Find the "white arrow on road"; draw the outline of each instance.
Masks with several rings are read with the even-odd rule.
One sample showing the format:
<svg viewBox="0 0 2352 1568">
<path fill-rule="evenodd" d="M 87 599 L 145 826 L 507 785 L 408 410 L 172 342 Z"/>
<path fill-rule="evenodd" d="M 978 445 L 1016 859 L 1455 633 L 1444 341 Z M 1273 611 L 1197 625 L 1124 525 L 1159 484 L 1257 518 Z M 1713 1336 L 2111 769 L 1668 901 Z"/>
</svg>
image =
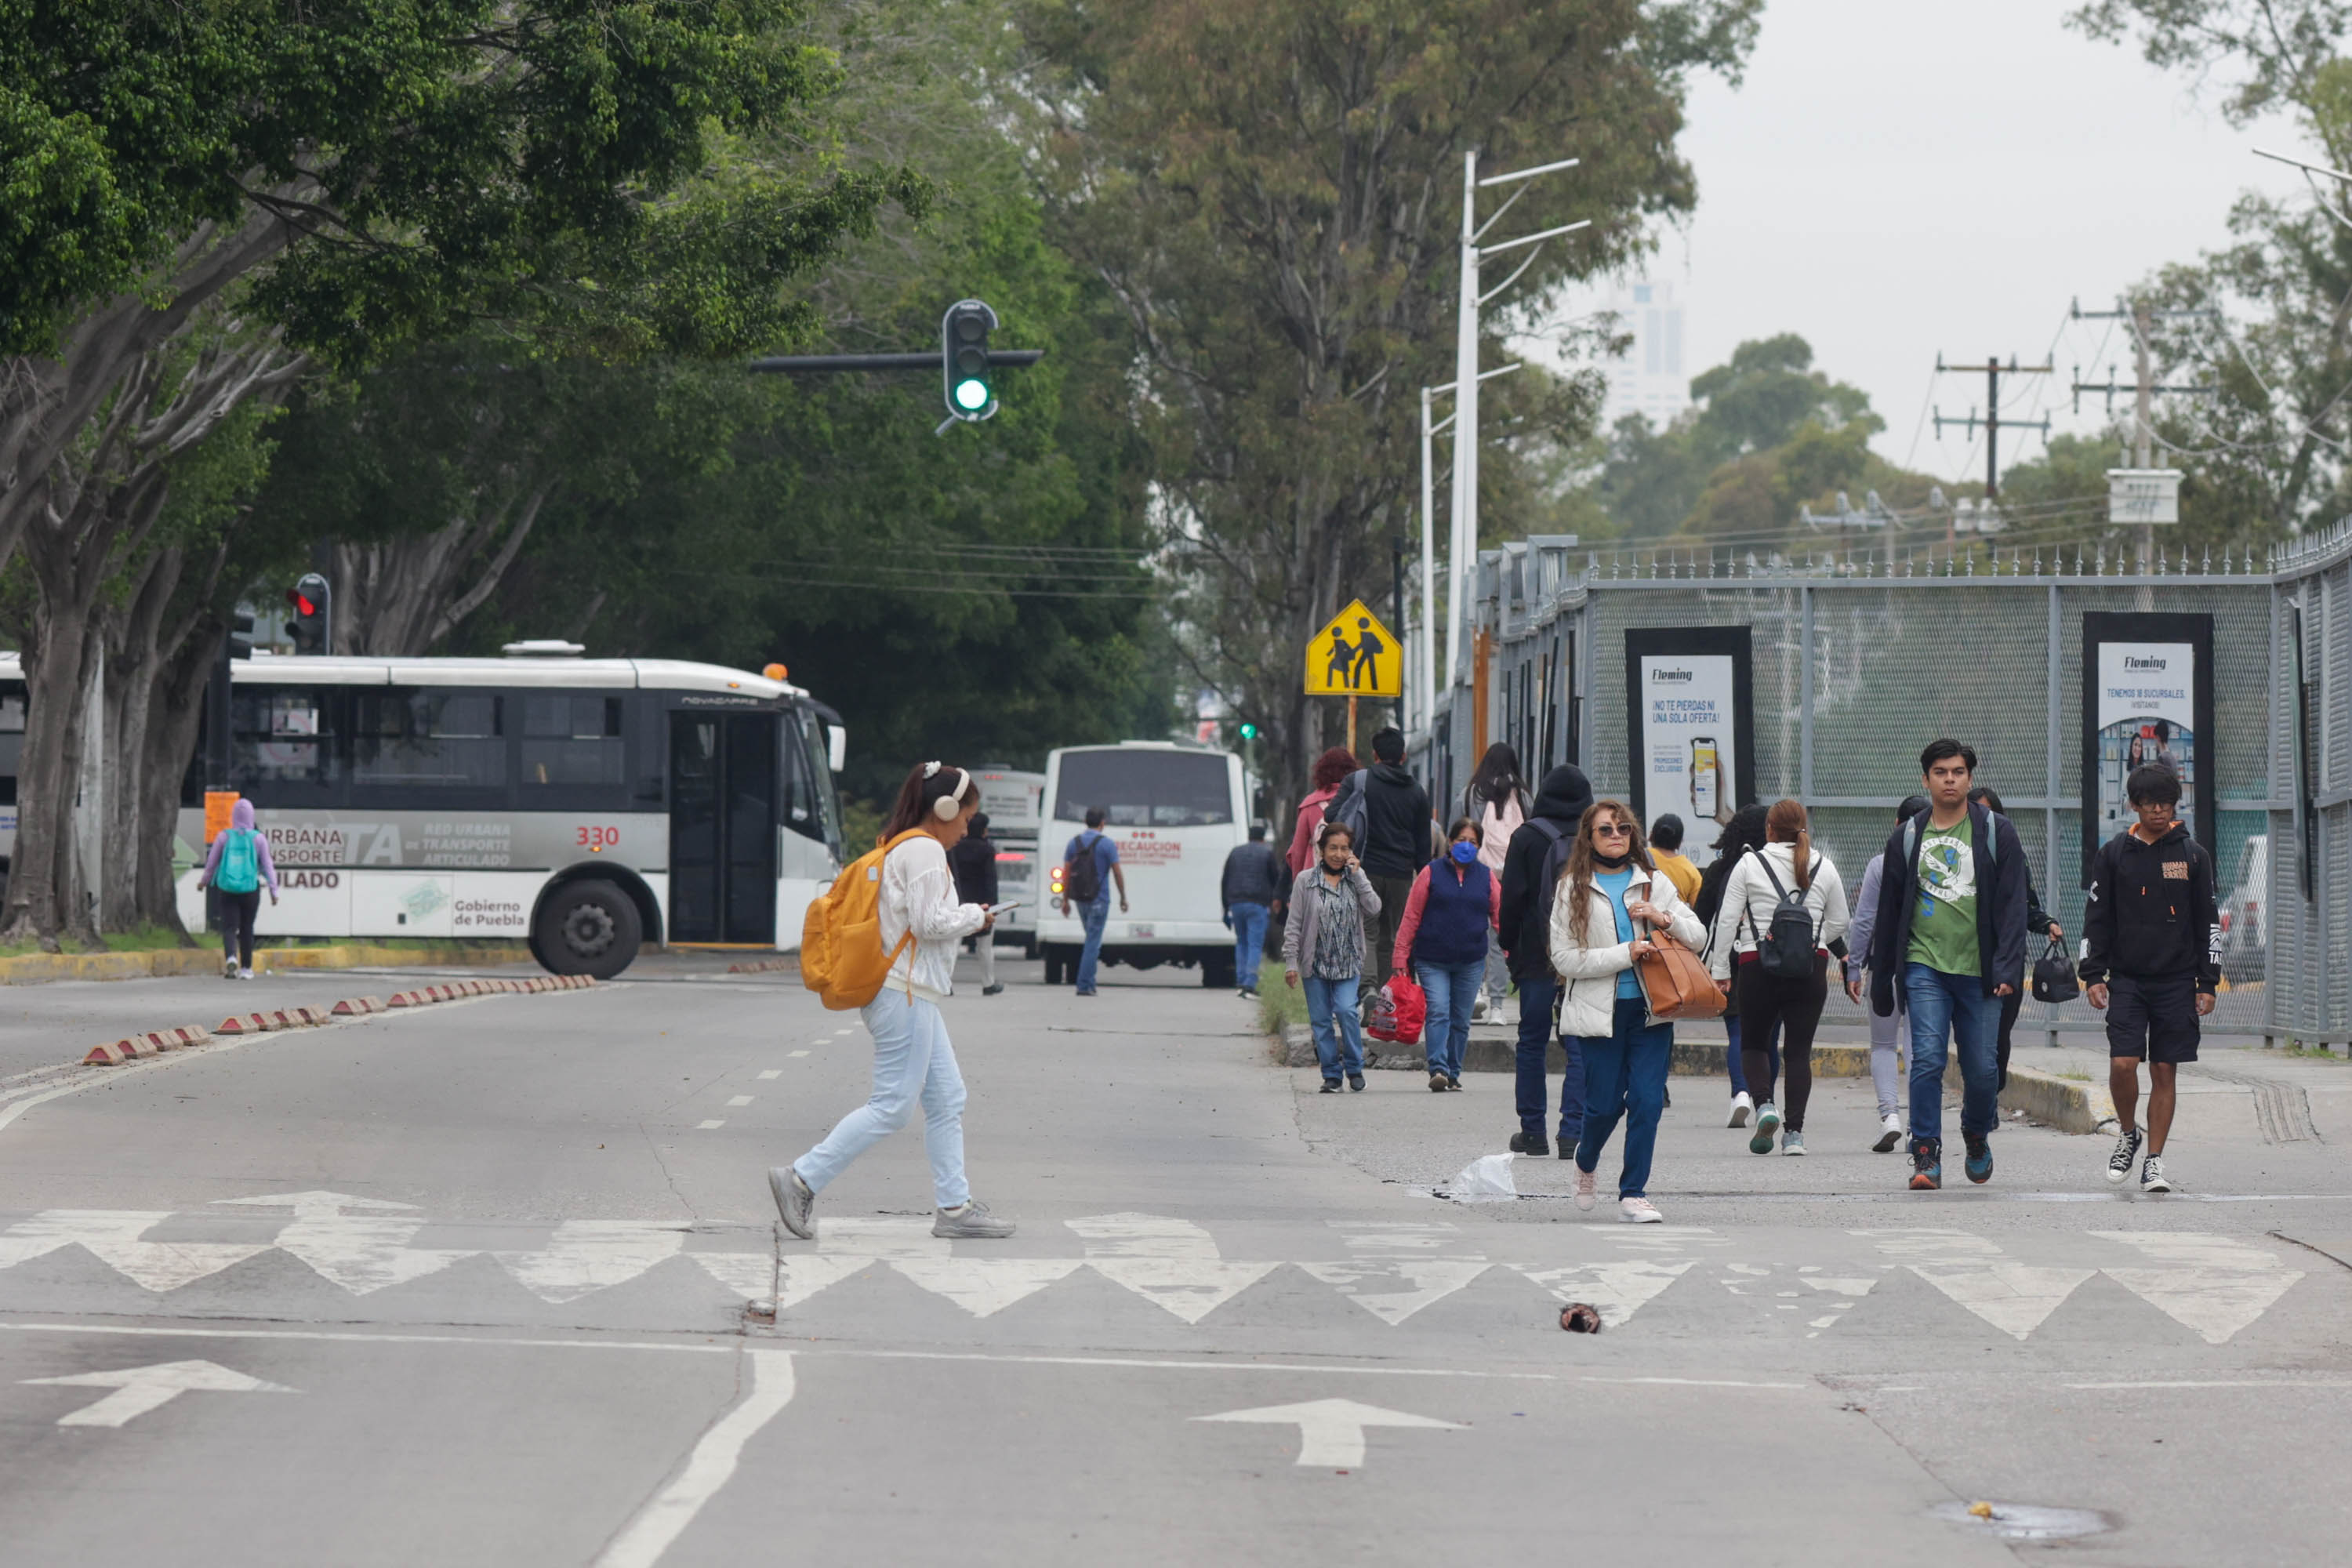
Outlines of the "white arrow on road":
<svg viewBox="0 0 2352 1568">
<path fill-rule="evenodd" d="M 1296 1425 L 1301 1429 L 1297 1465 L 1347 1468 L 1361 1466 L 1365 1458 L 1365 1428 L 1371 1426 L 1463 1429 L 1462 1425 L 1339 1398 L 1332 1398 L 1290 1405 L 1255 1408 L 1192 1417 L 1196 1421 Z"/>
<path fill-rule="evenodd" d="M 60 1417 L 56 1425 L 120 1427 L 133 1418 L 159 1407 L 188 1391 L 289 1393 L 297 1390 L 243 1373 L 205 1360 L 186 1360 L 118 1370 L 23 1380 L 26 1384 L 110 1388 L 113 1391 L 98 1401 Z"/>
<path fill-rule="evenodd" d="M 292 1209 L 294 1218 L 278 1236 L 274 1246 L 303 1262 L 326 1279 L 355 1294 L 363 1294 L 433 1274 L 473 1255 L 469 1251 L 411 1248 L 408 1244 L 426 1222 L 404 1215 L 415 1213 L 412 1205 L 323 1190 L 314 1190 L 216 1201 L 222 1205 Z"/>
</svg>

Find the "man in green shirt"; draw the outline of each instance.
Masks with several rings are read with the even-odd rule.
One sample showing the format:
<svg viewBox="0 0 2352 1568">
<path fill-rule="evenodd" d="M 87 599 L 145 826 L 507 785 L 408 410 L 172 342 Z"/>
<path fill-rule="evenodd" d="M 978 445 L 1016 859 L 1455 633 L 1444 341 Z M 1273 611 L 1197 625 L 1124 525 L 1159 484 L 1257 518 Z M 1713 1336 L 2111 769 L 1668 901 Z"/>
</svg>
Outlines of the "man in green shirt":
<svg viewBox="0 0 2352 1568">
<path fill-rule="evenodd" d="M 1929 809 L 1899 826 L 1885 850 L 1870 966 L 1873 1011 L 1881 1017 L 1895 1016 L 1899 999 L 1908 1015 L 1912 1050 L 1910 1097 L 1914 1191 L 1940 1187 L 1942 1085 L 1948 1053 L 1957 1048 L 1963 1084 L 1962 1129 L 1967 1147 L 1966 1173 L 1973 1183 L 1989 1182 L 1994 1166 L 1988 1136 L 1998 1124 L 1998 1037 L 2001 1003 L 2022 981 L 2025 942 L 2025 861 L 2016 831 L 2004 816 L 1968 799 L 1977 759 L 1972 749 L 1953 739 L 1938 739 L 1924 749 L 1920 761 Z"/>
</svg>

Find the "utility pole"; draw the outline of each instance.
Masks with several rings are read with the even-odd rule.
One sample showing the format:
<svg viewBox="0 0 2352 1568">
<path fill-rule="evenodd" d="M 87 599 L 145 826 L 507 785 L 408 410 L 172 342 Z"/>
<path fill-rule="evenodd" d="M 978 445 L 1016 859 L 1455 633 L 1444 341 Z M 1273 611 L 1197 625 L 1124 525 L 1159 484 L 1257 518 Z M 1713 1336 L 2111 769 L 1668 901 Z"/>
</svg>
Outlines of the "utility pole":
<svg viewBox="0 0 2352 1568">
<path fill-rule="evenodd" d="M 2134 342 L 2136 377 L 2131 389 L 2134 399 L 2133 467 L 2145 471 L 2153 466 L 2153 398 L 2158 394 L 2210 395 L 2217 389 L 2210 385 L 2163 385 L 2156 382 L 2151 339 L 2152 325 L 2157 319 L 2209 318 L 2218 313 L 2209 309 L 2158 311 L 2142 300 L 2135 300 L 2127 310 L 2119 299 L 2115 310 L 2084 312 L 2076 300 L 2070 314 L 2074 320 L 2115 320 L 2129 321 Z M 2113 368 L 2105 384 L 2082 383 L 2078 365 L 2073 387 L 2075 410 L 2084 391 L 2104 394 L 2111 412 L 2115 397 L 2124 390 L 2115 380 Z M 2155 555 L 2155 524 L 2143 522 L 2139 527 L 2138 553 L 2141 574 L 2152 573 Z"/>
<path fill-rule="evenodd" d="M 1982 420 L 1987 434 L 1986 501 L 1997 500 L 1999 480 L 1998 443 L 2000 430 L 2006 428 L 2037 432 L 2047 439 L 2051 422 L 2046 415 L 2039 423 L 2000 418 L 2000 381 L 2002 374 L 2018 375 L 2052 374 L 2053 365 L 2020 366 L 2013 354 L 2006 368 L 1994 357 L 1989 357 L 1981 368 L 1988 377 L 1987 412 Z M 1972 437 L 1979 419 L 1973 409 L 1965 416 L 1943 416 L 1937 409 L 1933 416 L 1939 437 L 1946 424 L 1964 426 Z M 1937 374 L 1956 373 L 1973 374 L 1979 367 L 1972 365 L 1947 365 L 1938 354 Z M 1948 521 L 1948 544 L 1951 540 L 1951 528 Z"/>
<path fill-rule="evenodd" d="M 1435 654 L 1433 508 L 1433 439 L 1456 422 L 1456 415 L 1433 421 L 1434 398 L 1455 392 L 1455 382 L 1421 388 L 1421 584 L 1423 624 L 1417 658 L 1418 685 L 1415 694 L 1417 722 L 1433 731 L 1435 712 Z M 1514 363 L 1480 374 L 1473 384 L 1522 369 L 1524 362 Z M 1449 558 L 1449 579 L 1459 555 L 1457 535 L 1456 553 Z M 1448 631 L 1458 636 L 1458 625 L 1449 617 Z M 1449 668 L 1454 656 L 1449 650 Z"/>
</svg>

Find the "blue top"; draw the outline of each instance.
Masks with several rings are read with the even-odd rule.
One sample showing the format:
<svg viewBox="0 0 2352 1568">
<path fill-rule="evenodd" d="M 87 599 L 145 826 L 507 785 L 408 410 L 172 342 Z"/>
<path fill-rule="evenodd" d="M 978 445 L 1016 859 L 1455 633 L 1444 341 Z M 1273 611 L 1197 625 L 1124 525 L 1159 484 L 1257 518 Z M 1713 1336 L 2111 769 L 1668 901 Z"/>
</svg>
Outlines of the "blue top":
<svg viewBox="0 0 2352 1568">
<path fill-rule="evenodd" d="M 1595 875 L 1592 884 L 1609 897 L 1619 942 L 1631 942 L 1635 935 L 1633 921 L 1626 909 L 1626 899 L 1633 875 L 1633 868 L 1630 865 L 1615 872 L 1601 872 Z M 1618 974 L 1616 994 L 1622 998 L 1638 998 L 1643 995 L 1639 978 L 1630 967 Z"/>
<path fill-rule="evenodd" d="M 1072 838 L 1066 853 L 1066 859 L 1072 858 L 1083 847 L 1090 849 L 1097 861 L 1097 901 L 1108 901 L 1112 889 L 1109 867 L 1120 859 L 1117 845 L 1107 833 L 1088 827 Z M 1093 836 L 1091 845 L 1086 843 L 1089 835 Z"/>
</svg>

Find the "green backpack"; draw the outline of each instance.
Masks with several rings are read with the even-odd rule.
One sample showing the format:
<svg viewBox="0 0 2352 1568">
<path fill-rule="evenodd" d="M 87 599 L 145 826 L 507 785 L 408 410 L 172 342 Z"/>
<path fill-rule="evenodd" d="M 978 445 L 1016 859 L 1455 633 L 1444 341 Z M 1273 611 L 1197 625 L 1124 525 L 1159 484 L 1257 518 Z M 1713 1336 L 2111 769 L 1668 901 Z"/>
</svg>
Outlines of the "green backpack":
<svg viewBox="0 0 2352 1568">
<path fill-rule="evenodd" d="M 259 885 L 258 857 L 256 846 L 257 833 L 250 829 L 229 829 L 224 833 L 221 842 L 221 852 L 214 880 L 215 886 L 225 892 L 241 894 L 255 891 Z"/>
</svg>

